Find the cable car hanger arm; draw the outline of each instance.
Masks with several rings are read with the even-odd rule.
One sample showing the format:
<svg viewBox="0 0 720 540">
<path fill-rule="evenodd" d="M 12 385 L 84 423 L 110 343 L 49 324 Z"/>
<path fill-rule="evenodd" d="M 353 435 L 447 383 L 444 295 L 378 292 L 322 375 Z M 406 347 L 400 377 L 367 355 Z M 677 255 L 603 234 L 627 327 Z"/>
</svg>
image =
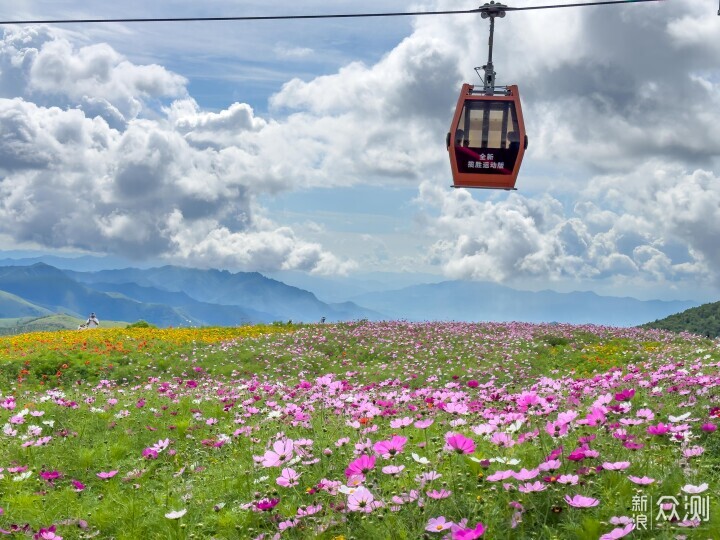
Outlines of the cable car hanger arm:
<svg viewBox="0 0 720 540">
<path fill-rule="evenodd" d="M 94 18 L 62 19 L 12 20 L 0 20 L 0 25 L 20 24 L 24 25 L 35 24 L 70 24 L 93 23 L 124 23 L 147 22 L 186 22 L 231 21 L 255 21 L 331 19 L 412 16 L 447 15 L 482 13 L 486 11 L 486 7 L 482 6 L 474 9 L 462 10 L 427 11 L 370 13 L 332 14 L 300 15 L 237 16 L 197 17 L 130 18 L 110 18 L 106 19 Z M 657 2 L 665 0 L 603 0 L 605 1 L 580 3 L 517 7 L 504 7 L 505 11 L 518 11 L 575 7 L 652 2 Z"/>
</svg>

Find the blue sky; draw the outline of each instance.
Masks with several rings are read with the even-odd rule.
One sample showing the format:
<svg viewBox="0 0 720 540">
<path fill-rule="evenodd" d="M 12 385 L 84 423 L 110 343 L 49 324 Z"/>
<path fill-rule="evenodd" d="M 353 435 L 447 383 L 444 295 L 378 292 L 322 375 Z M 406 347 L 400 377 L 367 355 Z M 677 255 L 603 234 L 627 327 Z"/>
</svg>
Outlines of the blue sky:
<svg viewBox="0 0 720 540">
<path fill-rule="evenodd" d="M 515 193 L 453 190 L 444 142 L 462 81 L 479 82 L 472 69 L 486 60 L 487 22 L 475 15 L 320 21 L 96 24 L 80 26 L 5 26 L 0 48 L 0 249 L 76 254 L 111 254 L 138 262 L 157 261 L 234 270 L 292 270 L 330 277 L 382 272 L 431 273 L 449 279 L 489 280 L 525 289 L 585 290 L 644 298 L 717 300 L 720 287 L 720 41 L 720 18 L 705 0 L 675 0 L 622 6 L 511 13 L 496 24 L 495 60 L 499 83 L 519 85 L 530 143 Z M 307 2 L 138 2 L 28 0 L 0 6 L 0 19 L 89 18 L 336 13 L 474 8 L 476 3 L 454 1 L 335 3 Z M 520 0 L 515 7 L 540 3 Z"/>
</svg>

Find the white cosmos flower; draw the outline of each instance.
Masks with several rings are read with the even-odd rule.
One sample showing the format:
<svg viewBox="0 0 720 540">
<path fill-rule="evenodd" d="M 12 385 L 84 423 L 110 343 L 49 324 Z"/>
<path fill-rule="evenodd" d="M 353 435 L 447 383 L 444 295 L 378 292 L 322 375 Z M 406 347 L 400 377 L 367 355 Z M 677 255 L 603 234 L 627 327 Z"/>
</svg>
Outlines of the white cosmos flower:
<svg viewBox="0 0 720 540">
<path fill-rule="evenodd" d="M 688 484 L 682 487 L 681 490 L 689 494 L 698 494 L 702 493 L 708 489 L 708 483 L 703 483 L 698 486 Z"/>
<path fill-rule="evenodd" d="M 165 514 L 165 517 L 169 519 L 178 519 L 185 515 L 187 511 L 187 509 L 180 509 L 182 510 L 172 511 Z"/>
<path fill-rule="evenodd" d="M 417 453 L 412 453 L 411 455 L 414 461 L 420 464 L 425 465 L 427 465 L 431 462 L 427 459 L 429 458 L 419 456 Z"/>
<path fill-rule="evenodd" d="M 498 458 L 493 458 L 489 459 L 490 462 L 501 463 L 501 464 L 512 465 L 510 466 L 516 465 L 520 463 L 520 460 L 514 458 L 510 459 L 501 457 L 496 457 Z"/>
<path fill-rule="evenodd" d="M 669 421 L 675 423 L 680 422 L 690 417 L 691 413 L 687 412 L 679 416 L 674 416 L 670 415 L 669 417 Z"/>
<path fill-rule="evenodd" d="M 32 471 L 27 471 L 13 477 L 13 481 L 16 482 L 24 481 L 28 478 L 33 474 Z"/>
<path fill-rule="evenodd" d="M 505 428 L 508 433 L 513 433 L 518 431 L 520 429 L 524 422 L 521 420 L 517 420 Z"/>
</svg>

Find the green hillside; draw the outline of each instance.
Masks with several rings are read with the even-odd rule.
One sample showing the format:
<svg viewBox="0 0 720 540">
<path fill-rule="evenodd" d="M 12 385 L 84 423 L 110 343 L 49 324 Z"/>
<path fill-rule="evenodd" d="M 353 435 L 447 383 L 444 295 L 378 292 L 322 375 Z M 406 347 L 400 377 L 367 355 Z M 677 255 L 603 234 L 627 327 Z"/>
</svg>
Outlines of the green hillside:
<svg viewBox="0 0 720 540">
<path fill-rule="evenodd" d="M 0 289 L 0 317 L 14 317 L 18 318 L 23 317 L 38 317 L 51 314 L 52 312 L 42 307 L 36 305 L 18 296 Z"/>
<path fill-rule="evenodd" d="M 81 319 L 65 314 L 53 314 L 48 316 L 38 317 L 4 318 L 0 320 L 0 335 L 11 335 L 29 332 L 62 330 L 71 329 L 77 329 L 79 325 L 85 322 L 85 319 Z M 101 321 L 101 327 L 105 328 L 116 327 L 125 327 L 129 323 L 121 321 Z"/>
<path fill-rule="evenodd" d="M 714 302 L 695 307 L 676 314 L 671 315 L 663 319 L 642 325 L 643 328 L 653 328 L 679 332 L 684 331 L 715 338 L 720 336 L 720 302 Z"/>
</svg>

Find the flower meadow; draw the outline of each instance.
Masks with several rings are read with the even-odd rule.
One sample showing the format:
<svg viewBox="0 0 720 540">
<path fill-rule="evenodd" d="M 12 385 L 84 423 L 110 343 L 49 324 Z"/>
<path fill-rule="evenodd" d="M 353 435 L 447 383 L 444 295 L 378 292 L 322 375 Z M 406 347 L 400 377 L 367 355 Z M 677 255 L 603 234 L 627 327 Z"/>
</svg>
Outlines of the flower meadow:
<svg viewBox="0 0 720 540">
<path fill-rule="evenodd" d="M 0 537 L 44 539 L 100 538 L 105 539 L 460 539 L 693 539 L 720 538 L 720 342 L 689 335 L 637 329 L 563 325 L 370 322 L 362 321 L 332 325 L 279 325 L 205 329 L 107 329 L 28 334 L 0 340 Z"/>
</svg>

